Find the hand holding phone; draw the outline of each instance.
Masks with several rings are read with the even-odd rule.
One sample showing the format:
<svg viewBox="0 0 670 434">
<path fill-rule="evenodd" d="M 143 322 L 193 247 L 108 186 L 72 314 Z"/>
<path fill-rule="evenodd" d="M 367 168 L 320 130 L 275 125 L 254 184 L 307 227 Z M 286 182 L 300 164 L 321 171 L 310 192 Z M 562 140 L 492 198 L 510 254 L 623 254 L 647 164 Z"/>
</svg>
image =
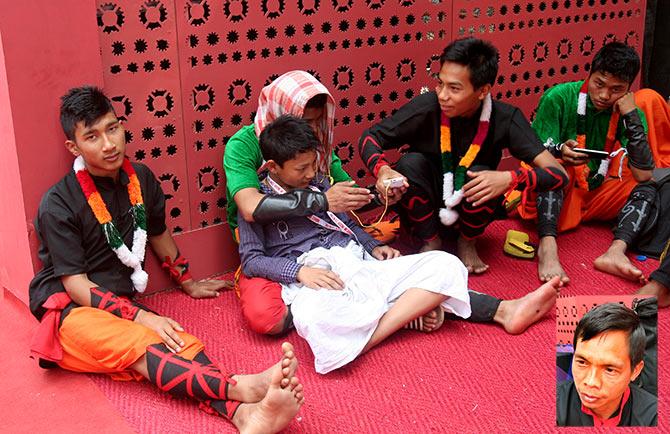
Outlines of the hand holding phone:
<svg viewBox="0 0 670 434">
<path fill-rule="evenodd" d="M 392 178 L 383 180 L 383 183 L 385 187 L 390 188 L 399 188 L 403 186 L 404 186 L 404 178 L 402 177 L 394 177 L 396 178 Z"/>
</svg>

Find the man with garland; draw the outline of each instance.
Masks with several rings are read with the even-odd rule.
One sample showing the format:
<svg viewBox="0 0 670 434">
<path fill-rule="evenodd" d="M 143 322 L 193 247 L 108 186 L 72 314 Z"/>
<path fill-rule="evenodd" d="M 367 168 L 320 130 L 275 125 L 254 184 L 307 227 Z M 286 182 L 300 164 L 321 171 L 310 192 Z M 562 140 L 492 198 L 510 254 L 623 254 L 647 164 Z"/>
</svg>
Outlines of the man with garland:
<svg viewBox="0 0 670 434">
<path fill-rule="evenodd" d="M 574 229 L 583 221 L 599 220 L 606 221 L 615 219 L 636 184 L 651 180 L 654 165 L 670 163 L 670 153 L 650 147 L 647 138 L 647 120 L 644 113 L 636 106 L 651 98 L 660 98 L 654 91 L 644 90 L 635 95 L 629 89 L 640 69 L 640 59 L 634 49 L 620 42 L 612 42 L 603 46 L 593 58 L 590 73 L 586 80 L 559 84 L 546 91 L 540 100 L 533 127 L 545 145 L 566 167 L 570 181 L 565 189 L 524 196 L 519 211 L 522 218 L 531 219 L 537 218 L 540 241 L 538 252 L 538 275 L 543 282 L 559 275 L 564 282 L 570 281 L 560 263 L 556 239 L 558 232 Z M 606 157 L 593 158 L 578 149 L 605 151 Z"/>
<path fill-rule="evenodd" d="M 302 386 L 295 375 L 298 362 L 289 343 L 283 343 L 281 361 L 262 373 L 251 375 L 229 375 L 222 373 L 206 354 L 203 343 L 188 333 L 173 319 L 162 316 L 133 301 L 133 296 L 147 288 L 148 274 L 142 269 L 147 241 L 159 257 L 166 258 L 163 266 L 186 293 L 195 298 L 216 296 L 227 282 L 215 280 L 194 281 L 189 272 L 189 263 L 180 253 L 165 224 L 165 197 L 152 171 L 142 164 L 132 164 L 125 156 L 125 132 L 113 109 L 111 102 L 97 87 L 72 88 L 61 100 L 61 124 L 67 138 L 65 146 L 75 157 L 73 170 L 47 192 L 41 201 L 36 222 L 41 244 L 38 254 L 44 266 L 30 283 L 30 306 L 40 325 L 31 345 L 31 351 L 43 367 L 59 367 L 76 372 L 104 373 L 116 380 L 149 380 L 163 390 L 178 396 L 188 396 L 201 402 L 201 409 L 226 417 L 242 432 L 276 432 L 288 425 L 303 403 Z"/>
<path fill-rule="evenodd" d="M 490 92 L 497 75 L 499 58 L 497 49 L 489 43 L 475 38 L 455 40 L 445 48 L 440 59 L 441 66 L 435 91 L 417 96 L 394 114 L 364 132 L 359 143 L 359 150 L 365 164 L 377 179 L 377 190 L 386 191 L 385 180 L 403 178 L 409 187 L 389 188 L 389 198 L 401 196 L 398 208 L 402 226 L 423 242 L 421 251 L 441 249 L 440 224 L 448 226 L 459 223 L 457 254 L 470 272 L 481 273 L 489 269 L 476 252 L 476 240 L 496 217 L 504 216 L 504 193 L 513 188 L 542 191 L 561 189 L 567 180 L 564 170 L 553 156 L 546 150 L 519 109 L 510 105 L 492 100 Z M 522 168 L 511 171 L 496 171 L 506 147 L 515 158 L 532 165 L 531 169 Z M 398 147 L 409 144 L 409 149 L 392 168 L 383 150 Z"/>
</svg>

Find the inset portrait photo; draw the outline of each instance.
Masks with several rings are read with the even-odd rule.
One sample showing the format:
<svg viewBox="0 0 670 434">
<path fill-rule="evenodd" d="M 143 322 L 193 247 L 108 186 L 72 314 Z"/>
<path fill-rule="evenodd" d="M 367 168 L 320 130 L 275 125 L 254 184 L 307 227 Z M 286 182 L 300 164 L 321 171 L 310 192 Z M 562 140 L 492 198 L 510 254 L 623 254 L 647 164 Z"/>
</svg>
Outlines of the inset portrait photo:
<svg viewBox="0 0 670 434">
<path fill-rule="evenodd" d="M 657 426 L 658 415 L 657 406 L 657 301 L 655 297 L 617 295 L 613 296 L 589 296 L 559 297 L 557 304 L 557 358 L 556 426 L 593 426 L 616 427 L 639 426 L 650 427 Z"/>
</svg>

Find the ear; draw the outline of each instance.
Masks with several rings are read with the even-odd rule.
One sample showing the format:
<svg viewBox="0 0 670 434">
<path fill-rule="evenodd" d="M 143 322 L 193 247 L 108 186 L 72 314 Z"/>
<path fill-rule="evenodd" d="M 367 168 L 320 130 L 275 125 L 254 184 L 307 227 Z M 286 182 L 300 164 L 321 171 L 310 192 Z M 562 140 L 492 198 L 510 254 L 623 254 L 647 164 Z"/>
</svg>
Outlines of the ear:
<svg viewBox="0 0 670 434">
<path fill-rule="evenodd" d="M 484 100 L 486 96 L 490 93 L 492 86 L 489 84 L 485 84 L 479 88 L 479 94 L 478 99 L 480 100 Z"/>
<path fill-rule="evenodd" d="M 266 163 L 266 167 L 270 173 L 275 174 L 276 174 L 277 170 L 281 168 L 274 160 L 268 160 Z"/>
<path fill-rule="evenodd" d="M 631 382 L 635 381 L 640 374 L 644 366 L 644 362 L 642 359 L 635 367 L 631 375 Z"/>
<path fill-rule="evenodd" d="M 66 149 L 76 157 L 80 156 L 80 152 L 77 145 L 74 141 L 70 140 L 65 140 L 65 145 Z"/>
</svg>

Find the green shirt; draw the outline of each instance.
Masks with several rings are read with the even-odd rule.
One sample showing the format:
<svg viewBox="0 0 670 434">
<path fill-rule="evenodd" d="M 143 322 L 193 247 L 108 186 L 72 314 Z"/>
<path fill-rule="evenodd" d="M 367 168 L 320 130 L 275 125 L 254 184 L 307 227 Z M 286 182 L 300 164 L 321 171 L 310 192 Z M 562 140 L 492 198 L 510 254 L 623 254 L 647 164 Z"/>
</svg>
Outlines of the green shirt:
<svg viewBox="0 0 670 434">
<path fill-rule="evenodd" d="M 259 190 L 260 186 L 257 171 L 261 166 L 263 161 L 258 140 L 255 133 L 254 124 L 243 127 L 228 140 L 225 148 L 223 164 L 226 177 L 227 218 L 230 228 L 233 233 L 237 227 L 237 207 L 234 201 L 235 194 L 245 188 L 254 188 Z M 330 169 L 334 182 L 351 181 L 350 176 L 343 170 L 341 161 L 333 151 Z"/>
<path fill-rule="evenodd" d="M 576 140 L 577 134 L 577 107 L 578 97 L 583 81 L 578 81 L 559 84 L 554 86 L 546 91 L 541 98 L 537 110 L 532 126 L 545 146 L 561 144 L 570 139 Z M 586 145 L 587 149 L 604 150 L 605 143 L 612 109 L 598 111 L 594 106 L 590 98 L 587 98 L 586 111 Z M 628 137 L 623 133 L 624 129 L 623 122 L 620 117 L 616 136 L 622 147 L 626 147 L 628 143 Z M 637 110 L 645 130 L 647 132 L 647 123 L 643 112 L 638 108 Z"/>
</svg>

